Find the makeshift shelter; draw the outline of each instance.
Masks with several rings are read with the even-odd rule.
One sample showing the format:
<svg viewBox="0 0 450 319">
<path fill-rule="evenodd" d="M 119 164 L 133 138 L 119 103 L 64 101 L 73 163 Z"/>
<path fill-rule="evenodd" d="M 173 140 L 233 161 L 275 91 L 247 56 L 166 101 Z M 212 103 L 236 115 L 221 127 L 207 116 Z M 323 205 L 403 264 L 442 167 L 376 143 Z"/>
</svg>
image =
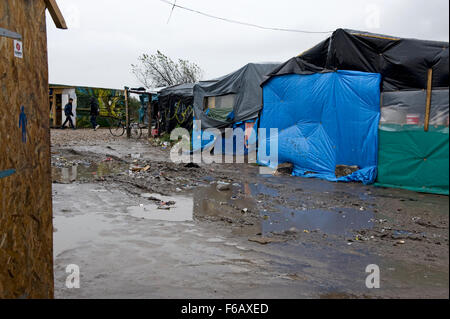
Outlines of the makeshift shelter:
<svg viewBox="0 0 450 319">
<path fill-rule="evenodd" d="M 158 100 L 158 108 L 160 113 L 159 124 L 159 133 L 164 132 L 169 133 L 177 127 L 182 127 L 189 130 L 192 129 L 193 117 L 193 91 L 194 83 L 188 83 L 173 86 L 162 89 L 159 93 Z"/>
<path fill-rule="evenodd" d="M 53 272 L 53 247 L 52 204 L 50 150 L 47 41 L 46 32 L 46 9 L 48 9 L 57 28 L 66 29 L 65 21 L 54 0 L 1 0 L 0 5 L 0 69 L 2 90 L 0 90 L 0 265 L 0 298 L 52 298 L 54 289 Z"/>
<path fill-rule="evenodd" d="M 449 194 L 449 129 L 449 42 L 443 42 L 401 38 L 358 31 L 338 29 L 330 37 L 299 56 L 302 60 L 322 68 L 342 70 L 351 70 L 378 73 L 382 75 L 381 114 L 379 133 L 379 155 L 377 184 L 381 186 L 398 187 L 413 190 L 445 194 Z"/>
<path fill-rule="evenodd" d="M 278 164 L 288 162 L 293 164 L 293 175 L 322 178 L 332 181 L 360 181 L 366 183 L 372 183 L 376 177 L 378 136 L 377 131 L 380 114 L 380 84 L 381 78 L 380 74 L 354 71 L 334 71 L 318 67 L 308 63 L 299 58 L 293 58 L 275 69 L 263 84 L 263 108 L 260 115 L 259 128 L 266 132 L 266 139 L 258 141 L 258 162 L 275 168 Z M 358 167 L 351 174 L 337 177 L 335 173 L 339 165 Z M 270 130 L 276 128 L 277 132 L 270 134 Z"/>
<path fill-rule="evenodd" d="M 266 74 L 270 73 L 279 63 L 250 63 L 236 71 L 213 81 L 207 82 L 202 82 L 195 85 L 193 89 L 194 99 L 194 119 L 201 121 L 201 127 L 194 127 L 193 136 L 193 146 L 194 150 L 200 149 L 212 142 L 214 138 L 202 140 L 201 135 L 204 130 L 210 128 L 223 129 L 229 127 L 240 127 L 246 132 L 246 136 L 248 136 L 254 125 L 262 106 L 262 92 L 260 84 L 264 79 Z M 221 148 L 224 149 L 225 141 L 224 143 Z"/>
</svg>

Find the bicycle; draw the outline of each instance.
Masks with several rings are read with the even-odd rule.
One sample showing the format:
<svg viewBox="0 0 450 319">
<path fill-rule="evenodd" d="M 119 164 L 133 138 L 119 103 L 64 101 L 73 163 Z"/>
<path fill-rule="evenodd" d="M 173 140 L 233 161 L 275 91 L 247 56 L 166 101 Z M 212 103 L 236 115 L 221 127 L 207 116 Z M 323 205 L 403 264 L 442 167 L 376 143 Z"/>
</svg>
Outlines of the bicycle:
<svg viewBox="0 0 450 319">
<path fill-rule="evenodd" d="M 110 119 L 109 131 L 113 136 L 118 137 L 123 136 L 127 128 L 126 124 L 125 119 L 121 118 L 117 118 L 113 119 Z M 131 138 L 138 139 L 140 139 L 142 135 L 142 128 L 140 124 L 136 122 L 134 122 L 131 118 L 129 126 L 131 134 Z"/>
</svg>

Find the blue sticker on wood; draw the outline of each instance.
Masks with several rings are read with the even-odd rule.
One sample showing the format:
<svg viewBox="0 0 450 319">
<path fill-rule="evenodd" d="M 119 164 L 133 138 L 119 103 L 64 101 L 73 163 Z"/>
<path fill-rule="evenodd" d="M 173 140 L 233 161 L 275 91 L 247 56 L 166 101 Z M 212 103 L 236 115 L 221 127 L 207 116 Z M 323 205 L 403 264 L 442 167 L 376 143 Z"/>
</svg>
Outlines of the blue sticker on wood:
<svg viewBox="0 0 450 319">
<path fill-rule="evenodd" d="M 24 106 L 21 107 L 21 112 L 19 118 L 19 128 L 22 128 L 22 142 L 25 143 L 26 143 L 27 135 L 26 129 L 27 123 L 27 118 L 25 113 Z"/>
</svg>

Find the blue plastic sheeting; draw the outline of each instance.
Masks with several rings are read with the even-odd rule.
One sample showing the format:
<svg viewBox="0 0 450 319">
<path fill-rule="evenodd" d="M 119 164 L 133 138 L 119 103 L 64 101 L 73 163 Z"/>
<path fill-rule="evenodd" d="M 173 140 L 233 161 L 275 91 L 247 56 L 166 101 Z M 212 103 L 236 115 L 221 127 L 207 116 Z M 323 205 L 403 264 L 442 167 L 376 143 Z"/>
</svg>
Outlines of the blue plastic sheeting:
<svg viewBox="0 0 450 319">
<path fill-rule="evenodd" d="M 278 128 L 278 134 L 269 137 L 268 132 L 265 141 L 260 141 L 258 152 L 258 163 L 274 168 L 280 163 L 294 163 L 293 175 L 320 178 L 332 181 L 360 181 L 366 184 L 373 183 L 377 173 L 378 127 L 380 112 L 380 84 L 381 78 L 380 74 L 351 71 L 338 71 L 308 75 L 291 74 L 274 77 L 263 86 L 263 108 L 260 119 L 260 128 Z M 360 169 L 352 174 L 339 178 L 335 176 L 336 165 L 357 165 Z M 270 144 L 278 140 L 278 157 L 268 156 Z"/>
<path fill-rule="evenodd" d="M 224 136 L 220 139 L 217 134 L 213 134 L 207 130 L 199 130 L 194 117 L 194 123 L 193 128 L 192 139 L 193 151 L 203 150 L 206 147 L 214 146 L 214 150 L 215 154 L 238 155 L 247 155 L 249 151 L 256 149 L 257 137 L 256 130 L 257 124 L 257 120 L 251 120 L 243 122 L 240 122 L 233 124 L 233 130 L 241 130 L 239 133 L 244 137 L 245 127 L 246 123 L 251 123 L 255 122 L 254 128 L 249 136 L 247 142 L 244 147 L 244 141 L 239 140 L 239 144 L 236 136 L 227 138 Z"/>
</svg>

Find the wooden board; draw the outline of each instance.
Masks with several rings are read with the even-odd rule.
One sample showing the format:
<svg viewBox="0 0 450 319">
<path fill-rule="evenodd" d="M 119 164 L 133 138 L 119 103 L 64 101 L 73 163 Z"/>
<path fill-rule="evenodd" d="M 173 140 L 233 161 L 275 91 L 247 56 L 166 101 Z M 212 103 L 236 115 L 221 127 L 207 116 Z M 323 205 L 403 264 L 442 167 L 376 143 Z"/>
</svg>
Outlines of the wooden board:
<svg viewBox="0 0 450 319">
<path fill-rule="evenodd" d="M 46 5 L 44 0 L 1 0 L 0 5 L 0 27 L 22 34 L 23 46 L 23 58 L 14 57 L 13 39 L 0 36 L 0 171 L 15 170 L 13 174 L 0 178 L 0 298 L 53 298 L 52 214 L 50 148 L 47 49 L 45 11 Z M 21 118 L 23 126 L 19 126 Z"/>
<path fill-rule="evenodd" d="M 64 18 L 55 0 L 45 0 L 46 5 L 53 20 L 57 28 L 62 29 L 67 29 L 67 26 Z"/>
</svg>

